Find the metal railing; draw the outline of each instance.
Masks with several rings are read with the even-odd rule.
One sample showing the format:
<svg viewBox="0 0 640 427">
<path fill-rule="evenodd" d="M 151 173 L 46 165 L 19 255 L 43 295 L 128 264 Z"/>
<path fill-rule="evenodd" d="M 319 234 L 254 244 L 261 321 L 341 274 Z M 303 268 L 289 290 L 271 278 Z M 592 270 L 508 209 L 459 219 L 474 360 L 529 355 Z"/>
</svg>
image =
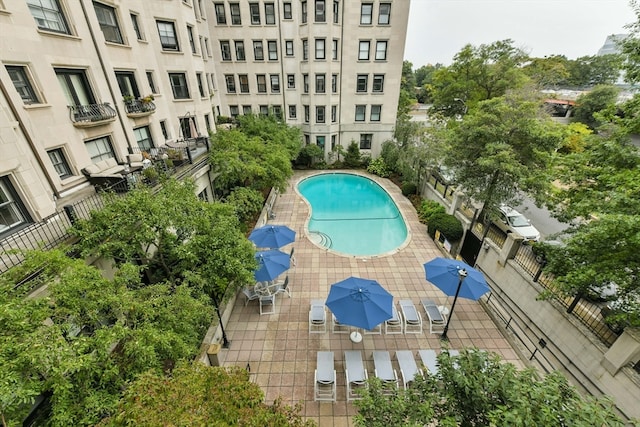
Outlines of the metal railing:
<svg viewBox="0 0 640 427">
<path fill-rule="evenodd" d="M 116 111 L 111 107 L 109 103 L 99 103 L 101 104 L 78 105 L 68 107 L 70 111 L 70 118 L 73 123 L 87 123 L 100 122 L 110 120 L 114 120 L 116 116 Z"/>
<path fill-rule="evenodd" d="M 151 101 L 133 100 L 125 101 L 126 114 L 134 114 L 153 113 L 156 109 L 156 105 Z"/>
</svg>

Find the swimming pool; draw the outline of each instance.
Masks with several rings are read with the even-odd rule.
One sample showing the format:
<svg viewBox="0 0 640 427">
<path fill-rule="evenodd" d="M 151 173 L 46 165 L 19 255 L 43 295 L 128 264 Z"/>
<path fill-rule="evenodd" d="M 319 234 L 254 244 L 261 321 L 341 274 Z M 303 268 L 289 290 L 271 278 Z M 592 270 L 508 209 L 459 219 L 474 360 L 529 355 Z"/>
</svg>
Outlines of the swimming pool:
<svg viewBox="0 0 640 427">
<path fill-rule="evenodd" d="M 408 232 L 405 222 L 396 205 L 387 192 L 374 181 L 365 177 L 346 173 L 329 173 L 312 176 L 301 181 L 298 185 L 298 191 L 310 204 L 311 214 L 307 226 L 310 239 L 317 244 L 337 252 L 350 255 L 363 256 L 379 255 L 393 251 L 399 247 L 407 240 Z"/>
</svg>

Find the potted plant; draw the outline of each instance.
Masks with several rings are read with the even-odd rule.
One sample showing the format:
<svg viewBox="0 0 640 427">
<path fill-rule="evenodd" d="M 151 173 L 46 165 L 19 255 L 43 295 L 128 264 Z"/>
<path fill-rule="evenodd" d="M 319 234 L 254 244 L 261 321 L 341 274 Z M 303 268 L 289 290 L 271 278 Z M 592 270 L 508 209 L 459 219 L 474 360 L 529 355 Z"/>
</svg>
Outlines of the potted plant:
<svg viewBox="0 0 640 427">
<path fill-rule="evenodd" d="M 140 98 L 140 100 L 143 104 L 147 104 L 152 102 L 155 98 L 154 98 L 153 94 L 150 94 Z"/>
<path fill-rule="evenodd" d="M 152 185 L 153 185 L 157 182 L 159 178 L 159 174 L 155 167 L 148 167 L 142 171 L 142 173 L 146 181 Z"/>
<path fill-rule="evenodd" d="M 124 95 L 123 98 L 124 103 L 127 104 L 132 103 L 130 102 L 134 101 L 134 96 L 132 95 L 126 94 L 128 95 Z"/>
</svg>

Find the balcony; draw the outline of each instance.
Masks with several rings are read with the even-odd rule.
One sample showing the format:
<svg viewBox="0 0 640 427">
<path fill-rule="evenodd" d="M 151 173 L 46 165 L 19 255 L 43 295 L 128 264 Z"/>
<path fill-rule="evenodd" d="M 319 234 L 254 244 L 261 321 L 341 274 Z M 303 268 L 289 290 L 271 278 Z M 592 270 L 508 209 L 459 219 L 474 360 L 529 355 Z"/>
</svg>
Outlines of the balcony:
<svg viewBox="0 0 640 427">
<path fill-rule="evenodd" d="M 143 98 L 136 100 L 127 100 L 124 102 L 127 116 L 131 118 L 135 118 L 144 117 L 154 113 L 156 109 L 155 104 L 151 101 Z"/>
<path fill-rule="evenodd" d="M 116 111 L 111 107 L 109 103 L 103 103 L 99 104 L 77 105 L 68 107 L 70 111 L 70 117 L 75 127 L 85 128 L 105 125 L 106 124 L 115 120 L 116 115 Z"/>
</svg>

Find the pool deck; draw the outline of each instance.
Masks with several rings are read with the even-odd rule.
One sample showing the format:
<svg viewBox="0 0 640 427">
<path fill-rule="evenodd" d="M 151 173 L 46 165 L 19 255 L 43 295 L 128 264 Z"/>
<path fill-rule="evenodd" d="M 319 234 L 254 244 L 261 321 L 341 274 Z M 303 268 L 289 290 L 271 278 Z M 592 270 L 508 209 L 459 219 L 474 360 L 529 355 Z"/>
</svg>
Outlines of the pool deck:
<svg viewBox="0 0 640 427">
<path fill-rule="evenodd" d="M 295 190 L 296 182 L 318 171 L 296 171 L 286 192 L 279 195 L 273 209 L 276 217 L 269 224 L 285 224 L 296 231 L 295 253 L 296 263 L 288 272 L 292 298 L 283 293 L 277 296 L 276 313 L 260 315 L 258 300 L 251 301 L 245 306 L 245 296 L 239 295 L 225 329 L 231 344 L 229 349 L 221 349 L 219 356 L 222 366 L 235 365 L 245 367 L 249 364 L 252 378 L 265 392 L 267 402 L 271 402 L 280 395 L 286 403 L 302 402 L 302 413 L 306 418 L 315 420 L 319 426 L 353 426 L 351 418 L 356 412 L 355 407 L 346 401 L 344 350 L 362 350 L 369 376 L 373 376 L 372 350 L 389 350 L 393 356 L 396 350 L 440 349 L 445 348 L 458 349 L 474 347 L 498 353 L 504 359 L 520 367 L 524 366 L 518 355 L 479 303 L 462 299 L 458 300 L 448 333 L 449 344 L 440 340 L 438 334 L 430 334 L 428 321 L 420 303 L 420 298 L 429 297 L 438 304 L 446 303 L 446 295 L 425 280 L 424 263 L 443 254 L 427 234 L 425 225 L 420 223 L 412 204 L 391 181 L 362 173 L 379 183 L 391 195 L 404 217 L 410 232 L 410 241 L 399 250 L 389 255 L 377 257 L 348 257 L 335 254 L 312 243 L 305 234 L 305 226 L 309 213 L 308 205 Z M 399 299 L 411 299 L 423 317 L 423 334 L 368 335 L 358 344 L 351 342 L 348 334 L 333 334 L 329 320 L 326 334 L 310 333 L 307 328 L 310 299 L 326 299 L 331 285 L 350 276 L 355 276 L 377 280 L 393 295 L 396 306 Z M 317 351 L 334 351 L 337 376 L 337 402 L 314 402 L 314 374 Z M 392 363 L 400 376 L 396 360 Z M 287 252 L 291 249 L 290 245 L 282 249 Z M 327 320 L 331 316 L 327 308 Z"/>
</svg>

